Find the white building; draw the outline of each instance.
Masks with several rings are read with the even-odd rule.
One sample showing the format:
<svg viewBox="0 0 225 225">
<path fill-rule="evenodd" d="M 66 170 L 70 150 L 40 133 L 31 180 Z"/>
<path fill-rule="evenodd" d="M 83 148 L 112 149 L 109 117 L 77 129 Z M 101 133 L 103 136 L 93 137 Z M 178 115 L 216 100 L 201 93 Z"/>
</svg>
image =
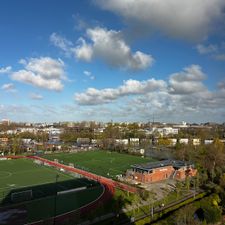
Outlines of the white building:
<svg viewBox="0 0 225 225">
<path fill-rule="evenodd" d="M 195 147 L 196 146 L 201 144 L 201 140 L 198 138 L 194 138 L 196 139 L 192 139 L 192 143 Z"/>
<path fill-rule="evenodd" d="M 167 127 L 159 128 L 155 128 L 155 127 L 151 129 L 151 133 L 157 133 L 161 135 L 159 136 L 167 136 L 171 134 L 171 135 L 175 135 L 178 134 L 179 130 L 178 128 Z"/>
<path fill-rule="evenodd" d="M 208 145 L 206 144 L 212 144 L 214 141 L 215 140 L 207 139 L 205 141 L 204 139 L 204 144 Z"/>
<path fill-rule="evenodd" d="M 129 143 L 129 139 L 115 139 L 115 141 L 117 144 L 128 145 Z"/>
<path fill-rule="evenodd" d="M 169 138 L 171 139 L 167 139 L 170 141 L 171 145 L 171 146 L 175 146 L 177 143 L 177 139 L 173 138 Z"/>
<path fill-rule="evenodd" d="M 172 127 L 183 128 L 187 128 L 188 126 L 186 122 L 184 121 L 182 121 L 181 124 L 172 125 L 174 126 Z"/>
<path fill-rule="evenodd" d="M 139 138 L 131 138 L 129 139 L 130 145 L 137 146 L 139 145 Z"/>
<path fill-rule="evenodd" d="M 179 143 L 182 144 L 188 144 L 189 143 L 189 139 L 187 138 L 181 138 L 180 140 L 179 138 Z"/>
<path fill-rule="evenodd" d="M 170 134 L 171 134 L 175 135 L 178 134 L 178 130 L 179 132 L 178 128 L 166 127 L 164 127 L 163 130 L 163 135 L 166 136 Z"/>
</svg>

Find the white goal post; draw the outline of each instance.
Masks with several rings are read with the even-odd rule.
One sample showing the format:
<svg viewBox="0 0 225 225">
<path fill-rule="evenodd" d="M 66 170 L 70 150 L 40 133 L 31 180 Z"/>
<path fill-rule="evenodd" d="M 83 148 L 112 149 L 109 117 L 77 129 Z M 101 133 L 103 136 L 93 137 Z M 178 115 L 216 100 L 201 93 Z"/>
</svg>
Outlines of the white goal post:
<svg viewBox="0 0 225 225">
<path fill-rule="evenodd" d="M 40 160 L 36 160 L 38 159 L 34 160 L 34 164 L 35 163 L 39 165 L 43 165 L 43 162 Z"/>
</svg>

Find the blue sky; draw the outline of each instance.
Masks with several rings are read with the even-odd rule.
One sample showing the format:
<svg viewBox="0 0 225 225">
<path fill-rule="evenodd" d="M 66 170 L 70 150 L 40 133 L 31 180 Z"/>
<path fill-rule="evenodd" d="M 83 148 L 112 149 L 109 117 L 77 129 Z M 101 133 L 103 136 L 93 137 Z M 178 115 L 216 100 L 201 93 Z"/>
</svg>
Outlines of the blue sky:
<svg viewBox="0 0 225 225">
<path fill-rule="evenodd" d="M 0 118 L 8 118 L 14 121 L 44 122 L 93 120 L 102 121 L 151 121 L 154 114 L 155 119 L 164 122 L 204 122 L 208 121 L 225 122 L 225 20 L 224 15 L 225 4 L 224 0 L 192 0 L 188 1 L 172 0 L 142 0 L 138 1 L 130 0 L 96 0 L 68 1 L 58 0 L 23 1 L 3 0 L 0 5 Z"/>
</svg>

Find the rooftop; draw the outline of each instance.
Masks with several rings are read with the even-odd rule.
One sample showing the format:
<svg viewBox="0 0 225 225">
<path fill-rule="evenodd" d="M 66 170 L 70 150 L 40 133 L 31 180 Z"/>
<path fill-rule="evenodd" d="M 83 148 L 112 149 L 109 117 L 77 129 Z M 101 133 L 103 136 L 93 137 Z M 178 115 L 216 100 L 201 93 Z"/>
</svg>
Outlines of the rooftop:
<svg viewBox="0 0 225 225">
<path fill-rule="evenodd" d="M 176 169 L 178 169 L 185 166 L 193 165 L 193 163 L 184 161 L 176 160 L 161 160 L 163 161 L 151 162 L 143 164 L 135 164 L 130 166 L 133 168 L 134 168 L 142 170 L 149 171 L 156 168 L 164 167 L 168 166 L 172 166 Z"/>
</svg>

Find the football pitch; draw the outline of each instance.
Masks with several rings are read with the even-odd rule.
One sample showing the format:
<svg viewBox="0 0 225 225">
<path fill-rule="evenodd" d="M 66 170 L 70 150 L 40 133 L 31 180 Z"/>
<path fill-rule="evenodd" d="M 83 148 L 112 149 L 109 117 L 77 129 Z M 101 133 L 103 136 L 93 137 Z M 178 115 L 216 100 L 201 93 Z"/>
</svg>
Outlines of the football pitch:
<svg viewBox="0 0 225 225">
<path fill-rule="evenodd" d="M 8 160 L 0 161 L 0 199 L 5 198 L 3 197 L 7 195 L 7 193 L 14 189 L 23 188 L 27 187 L 28 186 L 34 186 L 42 184 L 50 183 L 55 182 L 57 173 L 58 175 L 58 181 L 64 181 L 70 179 L 72 179 L 72 177 L 66 174 L 61 173 L 51 168 L 46 167 L 35 164 L 32 160 L 26 159 L 11 159 L 13 160 Z"/>
<path fill-rule="evenodd" d="M 25 210 L 26 214 L 22 216 L 24 220 L 22 224 L 48 218 L 57 215 L 65 213 L 79 208 L 84 205 L 97 199 L 102 193 L 103 189 L 100 185 L 93 181 L 88 180 L 84 178 L 75 178 L 71 175 L 59 171 L 54 168 L 42 165 L 38 165 L 29 159 L 13 159 L 9 160 L 1 160 L 0 163 L 0 224 L 3 224 L 1 220 L 1 213 L 5 216 L 5 208 L 14 207 Z M 20 193 L 32 190 L 32 195 L 31 199 L 23 201 L 12 201 L 12 193 Z M 77 191 L 67 192 L 67 190 L 74 189 L 78 189 L 83 188 L 82 190 Z M 56 196 L 56 192 L 66 192 L 64 193 Z M 12 224 L 18 224 L 14 220 Z"/>
<path fill-rule="evenodd" d="M 60 162 L 66 164 L 73 163 L 75 167 L 106 177 L 115 177 L 116 175 L 123 174 L 125 173 L 127 169 L 129 169 L 132 164 L 139 164 L 154 161 L 154 159 L 150 158 L 142 158 L 141 156 L 137 156 L 107 151 L 98 150 L 94 151 L 90 151 L 74 153 L 56 153 L 58 154 L 45 155 L 44 157 L 50 160 L 58 159 L 59 161 Z"/>
</svg>

